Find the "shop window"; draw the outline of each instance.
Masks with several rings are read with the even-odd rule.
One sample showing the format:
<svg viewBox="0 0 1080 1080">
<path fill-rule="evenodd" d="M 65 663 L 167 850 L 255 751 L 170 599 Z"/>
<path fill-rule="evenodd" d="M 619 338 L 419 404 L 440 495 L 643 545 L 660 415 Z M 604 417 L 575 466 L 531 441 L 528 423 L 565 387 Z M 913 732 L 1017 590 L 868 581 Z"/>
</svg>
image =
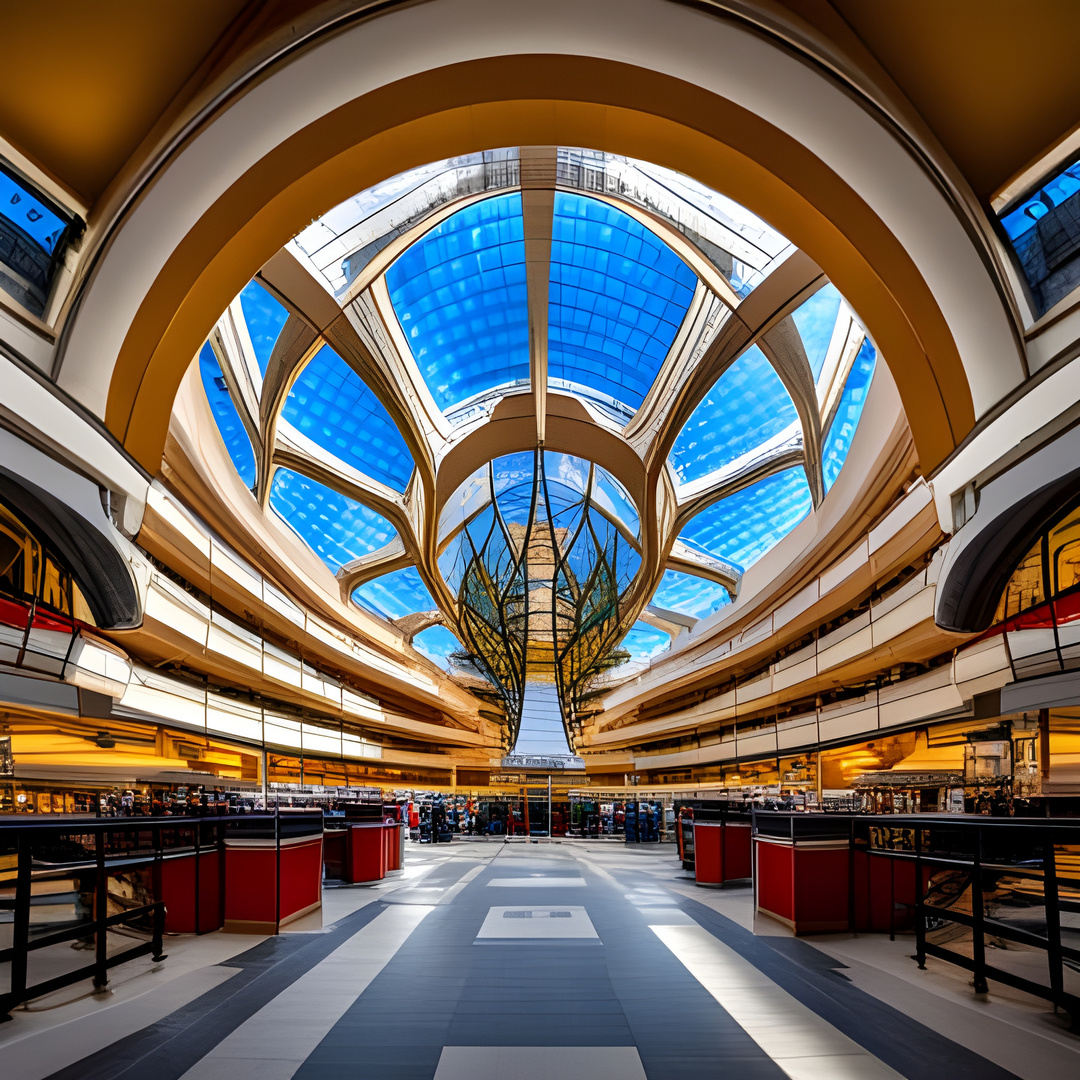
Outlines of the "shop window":
<svg viewBox="0 0 1080 1080">
<path fill-rule="evenodd" d="M 9 164 L 0 160 L 0 287 L 35 315 L 43 315 L 57 268 L 61 265 L 65 249 L 82 224 L 76 217 L 60 208 Z"/>
<path fill-rule="evenodd" d="M 1080 509 L 1067 515 L 1065 519 L 1050 531 L 1050 554 L 1054 593 L 1058 594 L 1080 583 Z"/>
<path fill-rule="evenodd" d="M 1042 542 L 1041 537 L 1021 562 L 1011 577 L 1001 598 L 994 620 L 995 625 L 1046 602 L 1044 583 Z"/>
<path fill-rule="evenodd" d="M 57 558 L 37 540 L 15 514 L 0 503 L 0 594 L 13 597 L 25 603 L 33 601 L 88 624 L 94 625 L 93 616 L 79 587 Z"/>
</svg>

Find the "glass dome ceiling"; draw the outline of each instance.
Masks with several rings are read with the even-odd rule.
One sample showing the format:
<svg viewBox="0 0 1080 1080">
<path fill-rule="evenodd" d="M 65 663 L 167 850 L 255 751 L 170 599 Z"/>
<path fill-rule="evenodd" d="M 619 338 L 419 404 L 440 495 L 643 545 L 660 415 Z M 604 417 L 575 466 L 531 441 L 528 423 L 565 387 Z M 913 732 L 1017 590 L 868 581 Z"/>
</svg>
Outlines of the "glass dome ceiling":
<svg viewBox="0 0 1080 1080">
<path fill-rule="evenodd" d="M 571 744 L 591 685 L 620 675 L 606 669 L 631 654 L 626 673 L 664 656 L 677 628 L 717 616 L 738 597 L 742 575 L 810 515 L 833 488 L 851 451 L 876 366 L 875 349 L 848 304 L 820 272 L 794 289 L 773 272 L 795 249 L 753 213 L 688 178 L 645 162 L 577 148 L 507 148 L 427 165 L 355 196 L 306 228 L 287 250 L 343 308 L 332 339 L 320 334 L 274 280 L 254 279 L 224 314 L 196 361 L 209 412 L 233 466 L 264 512 L 292 529 L 337 577 L 343 597 L 379 618 L 410 626 L 408 640 L 442 665 L 450 654 L 467 654 L 502 694 L 510 725 L 526 679 L 557 683 Z M 574 398 L 595 431 L 578 446 L 547 443 L 554 394 Z M 444 496 L 439 472 L 458 450 L 471 454 L 473 473 Z M 749 296 L 771 315 L 763 329 L 739 316 Z M 678 511 L 662 517 L 656 492 L 667 484 Z M 497 423 L 502 451 L 485 453 Z M 532 178 L 524 191 L 519 180 L 527 160 Z M 420 507 L 438 526 L 419 527 Z M 531 616 L 514 608 L 532 598 Z"/>
</svg>

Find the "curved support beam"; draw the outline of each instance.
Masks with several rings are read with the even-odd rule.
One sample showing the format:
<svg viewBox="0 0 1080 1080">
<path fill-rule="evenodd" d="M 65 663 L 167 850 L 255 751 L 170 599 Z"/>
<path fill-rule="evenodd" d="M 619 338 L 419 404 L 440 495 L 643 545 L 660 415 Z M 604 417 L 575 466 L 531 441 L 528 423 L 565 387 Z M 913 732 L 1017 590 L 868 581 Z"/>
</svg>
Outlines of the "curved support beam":
<svg viewBox="0 0 1080 1080">
<path fill-rule="evenodd" d="M 381 549 L 345 565 L 338 570 L 336 577 L 340 586 L 343 600 L 348 601 L 356 588 L 378 577 L 413 565 L 413 561 L 399 540 L 394 540 Z"/>
<path fill-rule="evenodd" d="M 680 541 L 675 540 L 666 560 L 665 568 L 705 578 L 720 584 L 726 588 L 733 599 L 737 596 L 742 577 L 742 571 L 733 565 L 722 560 L 691 549 Z"/>
<path fill-rule="evenodd" d="M 1080 493 L 1080 427 L 1074 427 L 979 488 L 973 496 L 978 501 L 975 513 L 950 540 L 937 588 L 935 620 L 940 629 L 961 633 L 980 633 L 990 626 L 1001 597 L 1013 572 L 1043 531 L 1057 519 Z"/>
<path fill-rule="evenodd" d="M 416 612 L 393 621 L 395 626 L 402 632 L 405 643 L 411 646 L 415 637 L 420 633 L 432 626 L 439 625 L 445 625 L 445 618 L 442 612 L 438 610 L 424 612 Z"/>
</svg>

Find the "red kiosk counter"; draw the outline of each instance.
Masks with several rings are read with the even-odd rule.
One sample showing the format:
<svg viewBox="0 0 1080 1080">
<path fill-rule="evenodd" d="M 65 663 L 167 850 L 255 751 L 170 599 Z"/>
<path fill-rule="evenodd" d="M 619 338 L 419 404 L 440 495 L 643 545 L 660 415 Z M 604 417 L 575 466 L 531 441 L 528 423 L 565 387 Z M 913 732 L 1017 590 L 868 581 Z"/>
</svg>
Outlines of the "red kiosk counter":
<svg viewBox="0 0 1080 1080">
<path fill-rule="evenodd" d="M 693 811 L 693 842 L 691 852 L 696 884 L 717 887 L 732 881 L 752 878 L 752 816 L 741 807 L 726 807 L 700 808 Z"/>
<path fill-rule="evenodd" d="M 276 934 L 282 926 L 320 907 L 323 869 L 323 813 L 283 811 L 273 817 L 256 819 L 240 817 L 228 823 L 225 840 L 225 882 L 224 929 L 228 932 Z"/>
</svg>

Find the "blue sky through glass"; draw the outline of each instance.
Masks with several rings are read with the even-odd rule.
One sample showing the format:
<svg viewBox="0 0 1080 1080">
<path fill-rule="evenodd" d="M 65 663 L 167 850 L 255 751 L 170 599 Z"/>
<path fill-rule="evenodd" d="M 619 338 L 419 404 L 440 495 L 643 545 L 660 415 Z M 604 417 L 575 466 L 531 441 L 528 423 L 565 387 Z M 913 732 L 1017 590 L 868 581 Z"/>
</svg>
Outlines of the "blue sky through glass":
<svg viewBox="0 0 1080 1080">
<path fill-rule="evenodd" d="M 396 537 L 396 531 L 389 521 L 371 509 L 299 473 L 281 468 L 275 474 L 270 495 L 270 504 L 335 573 L 341 566 L 383 547 Z"/>
<path fill-rule="evenodd" d="M 810 511 L 813 503 L 802 466 L 796 466 L 764 479 L 712 504 L 689 521 L 679 538 L 690 546 L 727 561 L 745 570 L 788 534 Z"/>
<path fill-rule="evenodd" d="M 0 169 L 0 214 L 16 226 L 47 252 L 51 254 L 57 242 L 68 222 L 57 215 L 25 187 L 4 171 Z"/>
<path fill-rule="evenodd" d="M 1080 190 L 1080 160 L 1072 163 L 1030 195 L 1013 210 L 1000 219 L 1011 241 L 1015 240 L 1034 227 L 1038 219 L 1046 214 L 1050 206 L 1057 206 Z"/>
<path fill-rule="evenodd" d="M 860 349 L 848 375 L 838 407 L 823 445 L 822 460 L 825 488 L 827 492 L 836 479 L 844 463 L 861 416 L 876 364 L 876 352 L 868 337 Z"/>
<path fill-rule="evenodd" d="M 262 286 L 253 279 L 240 294 L 241 307 L 255 353 L 260 372 L 265 376 L 269 360 L 274 346 L 288 316 L 288 311 Z"/>
<path fill-rule="evenodd" d="M 408 567 L 379 577 L 362 585 L 353 592 L 352 600 L 389 620 L 399 619 L 414 613 L 435 610 L 437 606 L 415 567 Z"/>
<path fill-rule="evenodd" d="M 453 214 L 412 245 L 387 271 L 386 281 L 394 311 L 402 327 L 420 371 L 439 408 L 444 411 L 471 396 L 509 382 L 529 377 L 528 315 L 520 193 L 485 199 Z"/>
<path fill-rule="evenodd" d="M 667 633 L 650 626 L 643 622 L 637 621 L 619 645 L 630 653 L 630 662 L 641 662 L 650 660 L 669 647 L 671 639 Z"/>
<path fill-rule="evenodd" d="M 400 492 L 404 492 L 411 475 L 413 462 L 403 438 L 385 408 L 351 368 L 328 345 L 324 345 L 305 367 L 291 389 L 281 415 L 302 433 L 345 463 Z"/>
<path fill-rule="evenodd" d="M 839 291 L 829 282 L 791 314 L 800 334 L 815 381 L 821 373 L 838 315 L 841 299 Z"/>
<path fill-rule="evenodd" d="M 452 653 L 462 651 L 462 646 L 454 634 L 443 626 L 432 626 L 417 634 L 413 640 L 413 647 L 433 662 L 444 669 L 449 669 L 451 665 L 448 658 Z"/>
<path fill-rule="evenodd" d="M 722 585 L 704 578 L 667 569 L 651 602 L 655 606 L 699 619 L 704 619 L 732 601 L 728 592 Z"/>
<path fill-rule="evenodd" d="M 658 237 L 622 211 L 589 197 L 557 191 L 555 199 L 549 302 L 548 372 L 551 377 L 579 383 L 635 409 L 640 406 L 668 352 L 690 304 L 697 277 Z"/>
<path fill-rule="evenodd" d="M 220 434 L 238 474 L 248 488 L 254 488 L 256 476 L 256 461 L 249 437 L 229 392 L 218 361 L 209 342 L 206 342 L 199 354 L 199 366 L 202 383 Z"/>
<path fill-rule="evenodd" d="M 756 448 L 789 426 L 797 417 L 796 409 L 789 394 L 770 363 L 756 346 L 751 346 L 716 382 L 686 423 L 673 446 L 669 459 L 681 483 L 687 483 L 710 474 Z"/>
</svg>

